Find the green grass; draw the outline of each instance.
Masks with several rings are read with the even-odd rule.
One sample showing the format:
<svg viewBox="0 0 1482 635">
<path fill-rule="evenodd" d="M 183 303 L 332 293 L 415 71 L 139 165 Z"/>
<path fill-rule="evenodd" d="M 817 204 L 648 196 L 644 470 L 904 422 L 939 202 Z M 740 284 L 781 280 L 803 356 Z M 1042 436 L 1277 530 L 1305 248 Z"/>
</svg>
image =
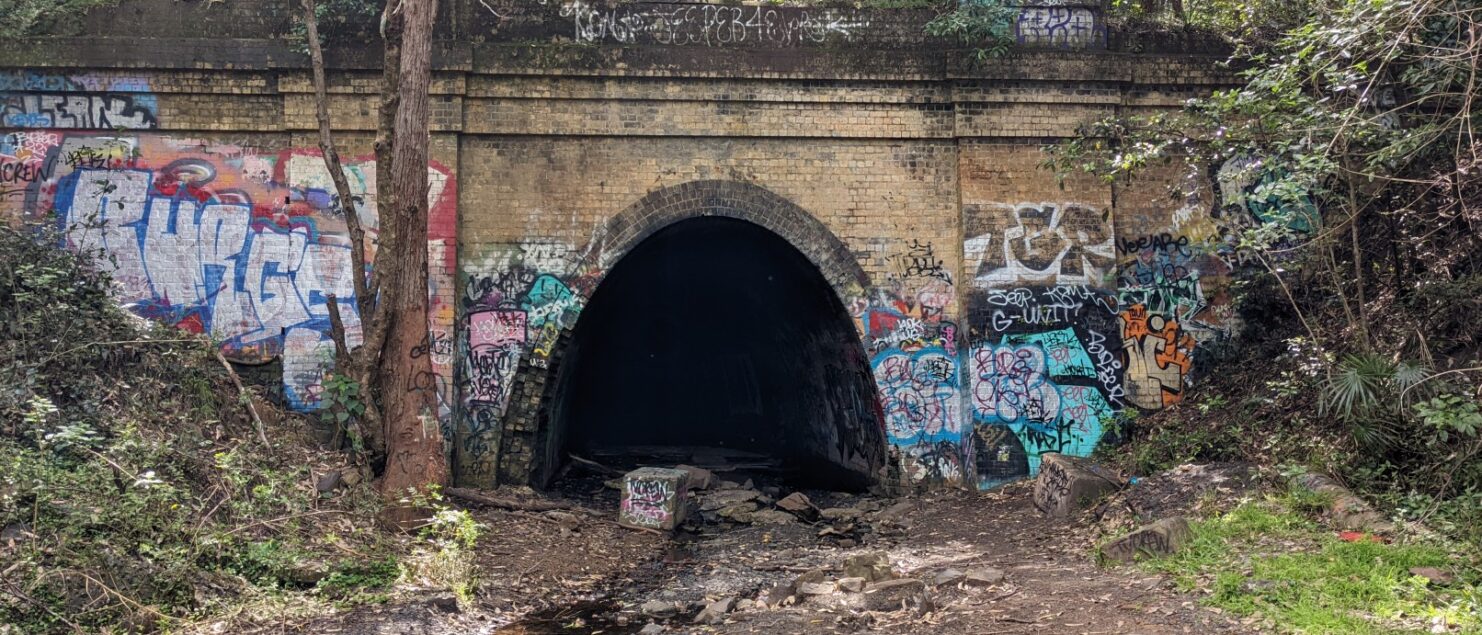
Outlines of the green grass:
<svg viewBox="0 0 1482 635">
<path fill-rule="evenodd" d="M 1345 542 L 1296 511 L 1309 502 L 1291 496 L 1246 503 L 1227 514 L 1193 523 L 1194 540 L 1173 556 L 1145 561 L 1143 566 L 1171 575 L 1183 590 L 1206 593 L 1205 603 L 1242 617 L 1256 617 L 1279 632 L 1344 635 L 1429 632 L 1430 621 L 1436 617 L 1465 633 L 1482 633 L 1481 598 L 1475 556 L 1459 555 L 1460 548 L 1440 544 Z M 1441 588 L 1409 572 L 1410 567 L 1435 567 L 1456 575 L 1457 582 Z"/>
</svg>

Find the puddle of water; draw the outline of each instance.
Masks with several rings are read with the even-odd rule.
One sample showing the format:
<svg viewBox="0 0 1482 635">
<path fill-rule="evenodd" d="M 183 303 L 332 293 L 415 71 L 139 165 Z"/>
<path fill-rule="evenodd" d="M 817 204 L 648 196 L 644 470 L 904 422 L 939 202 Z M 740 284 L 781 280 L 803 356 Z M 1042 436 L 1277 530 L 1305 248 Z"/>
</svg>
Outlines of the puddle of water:
<svg viewBox="0 0 1482 635">
<path fill-rule="evenodd" d="M 497 629 L 494 633 L 508 635 L 629 635 L 637 633 L 647 623 L 639 618 L 637 624 L 618 625 L 614 620 L 619 609 L 615 603 L 608 601 L 589 601 L 534 612 L 520 621 Z"/>
</svg>

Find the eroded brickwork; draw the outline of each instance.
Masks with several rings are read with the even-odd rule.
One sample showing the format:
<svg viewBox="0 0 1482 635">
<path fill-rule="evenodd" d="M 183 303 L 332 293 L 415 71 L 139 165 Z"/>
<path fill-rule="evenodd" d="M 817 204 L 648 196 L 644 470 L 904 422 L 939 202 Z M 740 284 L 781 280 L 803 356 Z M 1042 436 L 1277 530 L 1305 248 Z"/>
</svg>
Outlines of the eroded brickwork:
<svg viewBox="0 0 1482 635">
<path fill-rule="evenodd" d="M 839 444 L 838 464 L 872 464 L 874 451 L 890 456 L 879 478 L 910 484 L 992 485 L 1035 473 L 1041 452 L 1089 453 L 1125 408 L 1158 409 L 1181 399 L 1201 345 L 1219 339 L 1231 327 L 1210 176 L 1157 171 L 1127 188 L 1082 178 L 1060 182 L 1040 165 L 1042 146 L 1101 116 L 1166 109 L 1228 81 L 1211 56 L 1122 53 L 1092 7 L 1027 7 L 1016 28 L 1023 46 L 1007 58 L 976 64 L 922 35 L 922 12 L 694 4 L 504 3 L 456 3 L 442 21 L 432 105 L 431 350 L 456 479 L 467 485 L 539 481 L 559 462 L 560 432 L 550 424 L 559 367 L 572 329 L 602 278 L 641 238 L 683 219 L 720 214 L 759 224 L 782 237 L 817 266 L 858 331 L 858 364 L 804 369 L 812 377 L 864 368 L 874 382 L 879 427 Z M 328 359 L 326 295 L 350 299 L 347 237 L 316 146 L 311 89 L 301 56 L 274 36 L 288 29 L 284 2 L 230 2 L 240 39 L 226 49 L 185 24 L 204 9 L 193 5 L 166 19 L 147 1 L 125 18 L 145 35 L 131 47 L 106 37 L 40 40 L 0 66 L 0 213 L 12 221 L 45 222 L 70 230 L 69 245 L 112 253 L 123 299 L 139 313 L 218 337 L 239 360 L 281 360 L 283 392 L 295 406 L 313 408 Z M 374 223 L 374 172 L 368 162 L 378 78 L 370 50 L 343 52 L 331 77 L 331 108 L 361 218 Z M 1178 184 L 1198 195 L 1170 197 Z"/>
</svg>

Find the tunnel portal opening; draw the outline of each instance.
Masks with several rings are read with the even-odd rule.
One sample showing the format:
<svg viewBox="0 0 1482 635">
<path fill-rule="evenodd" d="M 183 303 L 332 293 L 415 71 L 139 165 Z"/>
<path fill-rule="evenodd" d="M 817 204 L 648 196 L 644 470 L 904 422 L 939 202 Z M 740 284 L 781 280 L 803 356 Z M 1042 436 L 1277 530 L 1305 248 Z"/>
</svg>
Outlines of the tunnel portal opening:
<svg viewBox="0 0 1482 635">
<path fill-rule="evenodd" d="M 560 456 L 579 455 L 624 470 L 643 465 L 670 466 L 680 463 L 719 468 L 718 478 L 739 480 L 761 472 L 800 487 L 860 489 L 875 481 L 885 461 L 885 446 L 869 364 L 852 321 L 818 268 L 784 239 L 757 224 L 725 217 L 700 217 L 668 225 L 641 242 L 615 265 L 582 311 L 560 367 L 551 419 Z"/>
</svg>

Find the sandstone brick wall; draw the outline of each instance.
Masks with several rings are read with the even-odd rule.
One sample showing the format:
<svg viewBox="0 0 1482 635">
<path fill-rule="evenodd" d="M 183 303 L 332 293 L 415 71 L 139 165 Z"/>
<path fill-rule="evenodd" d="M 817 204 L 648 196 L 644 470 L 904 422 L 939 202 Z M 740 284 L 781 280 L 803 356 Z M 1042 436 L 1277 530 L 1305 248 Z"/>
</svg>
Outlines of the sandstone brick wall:
<svg viewBox="0 0 1482 635">
<path fill-rule="evenodd" d="M 1040 452 L 1087 453 L 1102 440 L 1123 408 L 1161 408 L 1180 399 L 1201 344 L 1221 338 L 1230 326 L 1214 202 L 1205 176 L 1161 169 L 1124 188 L 1081 177 L 1061 183 L 1039 166 L 1042 144 L 1073 135 L 1080 124 L 1111 114 L 1164 110 L 1231 80 L 1206 55 L 1113 53 L 1118 38 L 1071 14 L 1025 14 L 1026 46 L 1009 57 L 977 65 L 921 35 L 922 13 L 784 8 L 768 23 L 768 7 L 643 2 L 632 7 L 494 2 L 502 19 L 473 2 L 455 4 L 443 17 L 433 94 L 431 280 L 434 355 L 450 452 L 460 481 L 473 486 L 538 479 L 555 463 L 559 440 L 549 421 L 565 342 L 597 284 L 638 240 L 668 224 L 707 213 L 738 217 L 772 229 L 817 265 L 858 330 L 860 363 L 875 381 L 880 431 L 902 482 L 989 485 L 1034 473 Z M 118 34 L 117 24 L 152 37 L 41 39 L 0 64 L 0 216 L 72 228 L 74 246 L 103 248 L 118 257 L 122 297 L 143 314 L 219 337 L 241 361 L 281 360 L 283 392 L 294 405 L 312 408 L 327 360 L 325 295 L 349 299 L 347 242 L 316 147 L 311 89 L 302 56 L 280 38 L 290 14 L 281 1 L 228 2 L 235 31 L 202 4 L 168 15 L 150 2 L 114 10 L 119 22 L 89 21 L 83 32 Z M 375 182 L 368 160 L 378 78 L 369 49 L 335 52 L 331 107 L 362 217 L 373 218 Z M 663 29 L 634 30 L 633 11 L 671 15 Z M 1174 199 L 1168 186 L 1187 184 L 1199 195 Z"/>
</svg>

